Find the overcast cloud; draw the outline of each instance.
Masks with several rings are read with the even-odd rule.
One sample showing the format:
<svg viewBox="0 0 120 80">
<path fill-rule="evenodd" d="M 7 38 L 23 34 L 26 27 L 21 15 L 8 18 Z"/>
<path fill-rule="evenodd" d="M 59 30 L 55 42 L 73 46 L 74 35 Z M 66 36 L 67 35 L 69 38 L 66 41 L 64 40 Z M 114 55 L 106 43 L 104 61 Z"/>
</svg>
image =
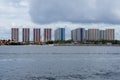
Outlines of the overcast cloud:
<svg viewBox="0 0 120 80">
<path fill-rule="evenodd" d="M 20 28 L 21 31 L 21 28 L 26 27 L 31 28 L 31 32 L 32 32 L 32 28 L 38 27 L 42 29 L 40 30 L 43 30 L 43 28 L 52 28 L 53 30 L 53 36 L 54 34 L 54 29 L 58 28 L 59 27 L 65 27 L 66 29 L 66 38 L 69 39 L 70 39 L 70 31 L 73 29 L 80 27 L 87 28 L 85 29 L 92 28 L 96 28 L 103 29 L 110 28 L 114 28 L 116 32 L 116 39 L 119 39 L 120 41 L 120 5 L 119 7 L 120 1 L 118 0 L 0 0 L 0 39 L 10 39 L 11 37 L 11 28 L 14 27 Z M 51 24 L 48 24 L 49 23 Z M 31 34 L 32 36 L 32 33 Z M 20 36 L 21 38 L 21 35 Z"/>
<path fill-rule="evenodd" d="M 120 24 L 120 0 L 31 0 L 30 9 L 30 15 L 32 19 L 33 22 L 41 24 L 60 22 L 65 22 L 82 23 L 101 23 L 116 24 Z"/>
</svg>

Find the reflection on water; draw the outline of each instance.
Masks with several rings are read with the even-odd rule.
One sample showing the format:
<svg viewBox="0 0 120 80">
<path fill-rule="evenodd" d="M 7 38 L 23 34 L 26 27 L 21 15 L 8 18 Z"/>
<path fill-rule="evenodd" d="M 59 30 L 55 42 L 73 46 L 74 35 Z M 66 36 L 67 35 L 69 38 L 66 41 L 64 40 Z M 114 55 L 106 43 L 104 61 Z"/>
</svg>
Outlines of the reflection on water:
<svg viewBox="0 0 120 80">
<path fill-rule="evenodd" d="M 120 78 L 120 48 L 118 47 L 60 47 L 36 46 L 20 46 L 14 47 L 16 46 L 3 46 L 5 47 L 0 47 L 0 80 L 119 80 Z"/>
</svg>

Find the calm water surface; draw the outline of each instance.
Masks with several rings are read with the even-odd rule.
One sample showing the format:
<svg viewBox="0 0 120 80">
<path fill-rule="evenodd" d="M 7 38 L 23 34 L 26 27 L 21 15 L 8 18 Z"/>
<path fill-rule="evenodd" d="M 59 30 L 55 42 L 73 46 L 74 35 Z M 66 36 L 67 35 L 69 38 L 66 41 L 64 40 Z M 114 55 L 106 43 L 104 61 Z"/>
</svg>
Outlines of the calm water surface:
<svg viewBox="0 0 120 80">
<path fill-rule="evenodd" d="M 75 47 L 69 46 L 61 46 L 18 46 L 1 46 L 0 49 L 0 80 L 120 80 L 120 47 L 106 47 L 108 46 L 102 47 L 95 47 L 88 46 L 90 47 L 85 46 L 83 47 L 73 46 Z"/>
</svg>

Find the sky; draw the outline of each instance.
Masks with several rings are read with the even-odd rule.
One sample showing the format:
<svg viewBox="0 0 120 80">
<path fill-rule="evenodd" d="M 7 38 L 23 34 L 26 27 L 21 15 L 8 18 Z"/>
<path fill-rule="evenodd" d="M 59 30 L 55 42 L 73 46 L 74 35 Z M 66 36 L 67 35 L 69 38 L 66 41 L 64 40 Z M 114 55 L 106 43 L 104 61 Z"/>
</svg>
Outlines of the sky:
<svg viewBox="0 0 120 80">
<path fill-rule="evenodd" d="M 114 28 L 116 32 L 115 31 L 116 36 L 115 37 L 120 40 L 120 8 L 119 3 L 120 5 L 120 0 L 0 0 L 0 39 L 10 39 L 11 37 L 11 28 L 14 27 L 20 28 L 20 32 L 23 27 L 31 28 L 31 37 L 32 35 L 32 28 L 41 28 L 43 31 L 43 28 L 52 28 L 54 32 L 55 29 L 61 27 L 65 27 L 66 29 L 66 38 L 69 39 L 70 39 L 70 30 L 77 28 L 87 28 L 85 29 L 92 28 L 96 28 L 103 29 L 110 28 Z M 55 34 L 53 32 L 53 35 Z"/>
</svg>

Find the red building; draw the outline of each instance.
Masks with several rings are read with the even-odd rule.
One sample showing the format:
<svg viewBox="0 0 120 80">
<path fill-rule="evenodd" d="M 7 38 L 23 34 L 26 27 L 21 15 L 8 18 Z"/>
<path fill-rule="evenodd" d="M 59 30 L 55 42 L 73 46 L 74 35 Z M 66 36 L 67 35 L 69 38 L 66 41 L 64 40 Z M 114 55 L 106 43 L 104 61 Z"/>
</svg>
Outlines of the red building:
<svg viewBox="0 0 120 80">
<path fill-rule="evenodd" d="M 39 28 L 34 28 L 33 31 L 33 40 L 35 44 L 40 44 L 41 40 L 41 29 Z"/>
<path fill-rule="evenodd" d="M 17 28 L 12 28 L 11 31 L 11 40 L 13 40 L 17 42 L 19 42 L 19 29 Z"/>
<path fill-rule="evenodd" d="M 30 42 L 30 29 L 28 28 L 23 28 L 22 33 L 22 38 L 23 42 L 28 43 Z"/>
<path fill-rule="evenodd" d="M 44 31 L 44 42 L 52 41 L 51 40 L 51 34 L 52 36 L 51 32 L 52 34 L 52 29 L 48 28 L 45 28 Z"/>
</svg>

